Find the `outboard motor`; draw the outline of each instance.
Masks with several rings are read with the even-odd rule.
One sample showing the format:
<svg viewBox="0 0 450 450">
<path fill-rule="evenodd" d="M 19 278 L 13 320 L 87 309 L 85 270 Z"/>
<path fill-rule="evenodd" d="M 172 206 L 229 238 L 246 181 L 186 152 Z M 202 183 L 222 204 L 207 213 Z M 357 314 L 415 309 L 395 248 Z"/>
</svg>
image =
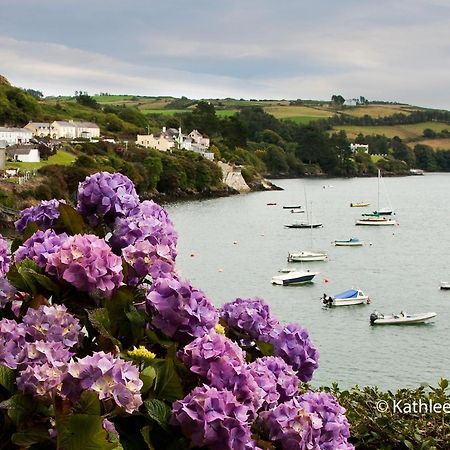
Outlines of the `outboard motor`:
<svg viewBox="0 0 450 450">
<path fill-rule="evenodd" d="M 379 318 L 377 312 L 376 314 L 375 312 L 370 315 L 370 324 L 373 325 L 374 325 L 375 321 Z"/>
</svg>

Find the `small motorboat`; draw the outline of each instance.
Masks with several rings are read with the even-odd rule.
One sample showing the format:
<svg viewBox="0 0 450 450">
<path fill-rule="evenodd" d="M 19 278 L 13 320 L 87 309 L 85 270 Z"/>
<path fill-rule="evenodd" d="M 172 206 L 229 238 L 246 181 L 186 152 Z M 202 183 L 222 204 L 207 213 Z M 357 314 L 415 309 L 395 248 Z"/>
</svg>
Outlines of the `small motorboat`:
<svg viewBox="0 0 450 450">
<path fill-rule="evenodd" d="M 314 272 L 307 270 L 309 269 L 299 271 L 287 269 L 283 269 L 279 271 L 282 274 L 272 277 L 271 282 L 272 284 L 285 286 L 289 285 L 307 283 L 311 282 L 315 276 L 319 274 L 319 272 Z"/>
<path fill-rule="evenodd" d="M 423 323 L 437 316 L 436 312 L 431 312 L 415 314 L 408 314 L 403 311 L 398 314 L 393 314 L 387 315 L 374 311 L 370 316 L 370 325 L 399 325 L 414 324 Z"/>
<path fill-rule="evenodd" d="M 270 202 L 265 204 L 268 206 L 274 206 L 278 204 L 275 202 Z"/>
<path fill-rule="evenodd" d="M 368 295 L 364 294 L 361 290 L 352 289 L 327 297 L 326 293 L 322 298 L 323 303 L 325 307 L 346 306 L 350 306 L 364 304 L 369 304 L 370 302 Z"/>
<path fill-rule="evenodd" d="M 450 290 L 450 282 L 447 282 L 443 281 L 442 283 L 441 281 L 440 288 L 442 290 Z"/>
<path fill-rule="evenodd" d="M 327 259 L 327 253 L 325 252 L 316 252 L 310 251 L 304 250 L 306 251 L 294 252 L 289 252 L 288 254 L 287 261 L 290 262 L 301 262 L 306 261 L 304 262 L 319 261 L 326 261 Z"/>
<path fill-rule="evenodd" d="M 353 237 L 347 240 L 336 240 L 332 243 L 336 246 L 349 246 L 354 247 L 359 246 L 363 246 L 364 242 L 359 240 L 358 238 Z"/>
<path fill-rule="evenodd" d="M 370 203 L 360 202 L 352 202 L 351 204 L 350 202 L 350 207 L 366 207 L 370 206 Z"/>
<path fill-rule="evenodd" d="M 288 206 L 283 206 L 283 209 L 301 209 L 301 205 L 295 205 L 291 206 L 287 205 Z"/>
<path fill-rule="evenodd" d="M 317 223 L 299 222 L 295 222 L 291 224 L 283 225 L 287 228 L 292 228 L 305 229 L 318 228 L 323 227 L 323 224 L 321 223 Z"/>
</svg>

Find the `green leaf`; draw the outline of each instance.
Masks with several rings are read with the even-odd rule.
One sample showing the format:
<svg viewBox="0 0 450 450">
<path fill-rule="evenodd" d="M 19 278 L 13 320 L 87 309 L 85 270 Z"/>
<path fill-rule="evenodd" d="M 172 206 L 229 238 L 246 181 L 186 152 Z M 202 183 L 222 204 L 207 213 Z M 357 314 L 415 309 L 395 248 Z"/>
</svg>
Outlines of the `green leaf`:
<svg viewBox="0 0 450 450">
<path fill-rule="evenodd" d="M 59 447 L 65 450 L 112 450 L 118 447 L 116 443 L 109 442 L 107 432 L 103 429 L 102 424 L 103 419 L 101 416 L 86 414 L 73 414 L 57 420 L 57 426 Z"/>
<path fill-rule="evenodd" d="M 147 444 L 148 450 L 155 450 L 155 448 L 154 448 L 150 438 L 150 427 L 148 426 L 146 426 L 141 429 L 141 434 L 146 444 Z"/>
<path fill-rule="evenodd" d="M 257 346 L 261 352 L 264 356 L 273 356 L 274 354 L 274 348 L 273 344 L 268 343 L 263 341 L 257 340 L 256 343 Z"/>
<path fill-rule="evenodd" d="M 144 369 L 144 370 L 140 372 L 140 378 L 143 382 L 143 385 L 141 389 L 141 393 L 146 393 L 153 385 L 155 381 L 156 377 L 156 371 L 154 367 L 150 366 L 149 366 Z"/>
<path fill-rule="evenodd" d="M 171 408 L 164 402 L 158 399 L 151 399 L 144 402 L 149 417 L 156 421 L 164 430 L 169 431 L 169 422 L 171 415 Z"/>
<path fill-rule="evenodd" d="M 8 415 L 10 418 L 16 425 L 22 422 L 37 411 L 38 408 L 38 404 L 34 403 L 31 397 L 26 396 L 21 394 L 16 394 L 1 403 L 0 404 L 0 409 L 8 409 Z"/>
<path fill-rule="evenodd" d="M 449 381 L 447 379 L 443 379 L 443 378 L 439 381 L 439 385 L 443 391 L 444 390 L 448 388 L 447 387 L 449 386 Z"/>
<path fill-rule="evenodd" d="M 28 284 L 27 283 L 19 272 L 16 266 L 12 265 L 9 270 L 7 274 L 7 278 L 12 285 L 19 291 L 24 292 L 28 292 L 29 288 Z"/>
<path fill-rule="evenodd" d="M 43 425 L 37 427 L 14 433 L 11 438 L 12 443 L 18 446 L 27 448 L 37 443 L 48 441 L 50 440 L 50 436 L 47 427 Z"/>
<path fill-rule="evenodd" d="M 16 383 L 15 385 L 16 376 L 13 370 L 5 366 L 0 365 L 0 385 L 4 387 L 9 393 L 12 393 L 16 391 Z"/>
<path fill-rule="evenodd" d="M 165 359 L 165 360 L 157 362 L 156 367 L 156 380 L 154 389 L 155 391 L 155 396 L 162 400 L 166 400 L 170 402 L 174 401 L 183 397 L 184 394 L 180 378 L 176 372 L 174 363 L 172 359 Z"/>
<path fill-rule="evenodd" d="M 404 440 L 403 442 L 408 449 L 413 450 L 414 450 L 415 447 L 414 446 L 409 440 Z"/>
<path fill-rule="evenodd" d="M 111 330 L 111 324 L 108 311 L 104 308 L 99 308 L 92 310 L 88 311 L 88 317 L 90 322 L 95 329 L 104 337 L 110 340 L 116 345 L 121 347 L 120 341 L 113 336 Z"/>
<path fill-rule="evenodd" d="M 59 208 L 60 215 L 56 223 L 54 228 L 63 229 L 72 235 L 77 234 L 82 234 L 88 231 L 88 227 L 84 221 L 83 217 L 71 206 L 67 204 L 60 203 Z"/>
<path fill-rule="evenodd" d="M 100 402 L 96 393 L 92 391 L 84 391 L 81 395 L 80 399 L 78 401 L 74 406 L 73 411 L 76 413 L 94 415 L 101 415 L 101 407 Z"/>
</svg>

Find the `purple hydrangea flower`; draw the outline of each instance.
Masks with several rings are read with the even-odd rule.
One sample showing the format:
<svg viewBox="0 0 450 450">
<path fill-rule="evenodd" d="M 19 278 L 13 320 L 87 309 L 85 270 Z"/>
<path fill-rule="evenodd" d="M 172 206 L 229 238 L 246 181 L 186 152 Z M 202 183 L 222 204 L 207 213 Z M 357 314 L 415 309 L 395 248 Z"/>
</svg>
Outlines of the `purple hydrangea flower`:
<svg viewBox="0 0 450 450">
<path fill-rule="evenodd" d="M 185 346 L 183 350 L 179 355 L 186 366 L 194 373 L 209 380 L 214 380 L 221 377 L 226 371 L 228 367 L 242 367 L 245 363 L 245 354 L 241 348 L 228 338 L 215 332 L 211 332 Z"/>
<path fill-rule="evenodd" d="M 119 173 L 98 172 L 86 178 L 84 182 L 80 183 L 78 190 L 77 203 L 77 209 L 91 224 L 96 225 L 102 218 L 108 223 L 113 223 L 117 217 L 127 216 L 130 211 L 138 206 L 139 202 L 139 198 L 132 182 L 129 178 Z"/>
<path fill-rule="evenodd" d="M 65 366 L 73 355 L 63 343 L 59 342 L 48 342 L 41 340 L 33 342 L 26 342 L 21 349 L 19 354 L 17 356 L 17 367 L 22 370 L 29 366 L 39 365 L 47 363 L 54 367 L 61 368 Z"/>
<path fill-rule="evenodd" d="M 48 306 L 42 305 L 37 309 L 29 308 L 27 312 L 23 318 L 23 322 L 26 326 L 27 334 L 31 336 L 34 340 L 45 340 L 48 342 L 60 342 L 65 346 L 69 348 L 75 347 L 79 343 L 81 327 L 80 328 L 79 320 L 67 312 L 67 308 L 62 305 L 56 305 Z"/>
<path fill-rule="evenodd" d="M 21 352 L 25 344 L 26 333 L 25 326 L 16 322 L 17 321 L 6 319 L 0 319 L 0 363 L 12 369 L 17 368 L 18 361 L 20 352 Z"/>
<path fill-rule="evenodd" d="M 13 301 L 14 301 L 17 290 L 12 286 L 6 278 L 0 278 L 0 309 L 4 308 L 7 304 Z"/>
<path fill-rule="evenodd" d="M 155 246 L 160 245 L 168 246 L 170 251 L 170 257 L 175 262 L 176 254 L 177 234 L 172 223 L 165 210 L 155 203 L 151 201 L 143 201 L 137 208 L 133 209 L 127 217 L 117 219 L 111 239 L 111 245 L 114 250 L 117 251 L 135 243 L 141 241 L 148 241 Z"/>
<path fill-rule="evenodd" d="M 309 337 L 307 330 L 295 324 L 288 324 L 275 330 L 271 337 L 270 341 L 274 346 L 275 355 L 280 357 L 286 362 L 293 367 L 301 381 L 306 382 L 311 380 L 313 373 L 318 367 L 319 354 Z"/>
<path fill-rule="evenodd" d="M 320 419 L 322 423 L 322 427 L 318 429 L 315 427 L 311 427 L 308 436 L 304 436 L 310 445 L 306 448 L 314 448 L 314 445 L 323 450 L 354 450 L 353 446 L 346 441 L 350 437 L 349 424 L 345 414 L 345 409 L 341 406 L 333 395 L 322 392 L 309 392 L 299 396 L 299 404 L 311 417 L 314 415 Z"/>
<path fill-rule="evenodd" d="M 218 389 L 204 385 L 196 388 L 182 400 L 176 401 L 173 405 L 173 423 L 180 426 L 185 436 L 189 438 L 194 446 L 201 447 L 206 447 L 217 450 L 248 450 L 256 447 L 252 440 L 250 427 L 248 423 L 248 409 L 237 401 L 236 397 L 230 391 Z"/>
<path fill-rule="evenodd" d="M 262 408 L 268 410 L 274 407 L 278 404 L 286 401 L 294 397 L 298 392 L 299 380 L 296 375 L 291 366 L 287 364 L 280 357 L 265 357 L 257 359 L 249 365 L 250 371 L 258 385 L 263 391 L 263 403 Z"/>
<path fill-rule="evenodd" d="M 110 296 L 114 290 L 122 284 L 123 278 L 121 258 L 113 253 L 111 249 L 104 240 L 94 235 L 74 235 L 65 240 L 55 253 L 48 255 L 48 262 L 46 267 L 46 271 L 51 274 L 70 283 L 80 290 L 92 294 L 102 293 L 106 296 Z"/>
<path fill-rule="evenodd" d="M 60 203 L 67 203 L 63 200 L 59 200 L 53 199 L 51 200 L 43 200 L 38 205 L 27 208 L 21 211 L 20 215 L 20 219 L 15 222 L 15 228 L 18 233 L 22 233 L 26 228 L 29 223 L 35 222 L 41 230 L 45 230 L 51 228 L 60 215 L 59 208 Z"/>
<path fill-rule="evenodd" d="M 102 424 L 103 429 L 111 436 L 118 440 L 120 439 L 119 433 L 117 431 L 115 427 L 114 423 L 105 418 L 104 417 Z"/>
<path fill-rule="evenodd" d="M 270 440 L 277 442 L 283 450 L 308 450 L 312 449 L 329 450 L 354 450 L 353 446 L 346 441 L 350 434 L 348 422 L 344 414 L 345 410 L 341 407 L 333 396 L 323 393 L 308 393 L 281 404 L 269 411 L 260 413 L 258 422 L 267 433 Z"/>
<path fill-rule="evenodd" d="M 168 278 L 173 276 L 174 262 L 171 257 L 169 246 L 165 245 L 154 245 L 147 241 L 139 241 L 134 244 L 128 246 L 122 250 L 122 255 L 124 259 L 130 266 L 127 279 L 129 285 L 137 285 L 149 274 L 153 279 L 162 278 Z"/>
<path fill-rule="evenodd" d="M 44 364 L 40 365 L 29 366 L 24 370 L 22 371 L 17 379 L 17 386 L 19 390 L 26 394 L 29 394 L 35 396 L 51 396 L 55 390 L 59 388 L 61 384 L 61 378 L 63 373 L 61 369 L 45 362 Z"/>
<path fill-rule="evenodd" d="M 115 358 L 110 353 L 98 352 L 91 356 L 87 356 L 77 361 L 71 361 L 68 366 L 67 375 L 63 378 L 62 393 L 73 400 L 78 398 L 82 391 L 86 390 L 90 390 L 98 393 L 99 399 L 104 400 L 112 399 L 118 406 L 124 408 L 129 414 L 138 409 L 142 402 L 140 391 L 143 384 L 139 377 L 139 370 L 130 362 Z"/>
<path fill-rule="evenodd" d="M 15 253 L 15 260 L 18 262 L 26 258 L 32 259 L 38 266 L 45 268 L 47 264 L 49 255 L 56 252 L 68 237 L 67 233 L 56 234 L 53 230 L 49 229 L 45 231 L 38 231 L 35 233 L 18 248 Z"/>
<path fill-rule="evenodd" d="M 189 282 L 183 282 L 173 278 L 160 278 L 155 281 L 147 294 L 147 308 L 153 315 L 153 320 L 151 324 L 168 336 L 180 341 L 185 342 L 190 341 L 197 337 L 200 337 L 208 333 L 218 322 L 218 315 L 216 310 L 204 293 L 198 289 L 192 287 Z"/>
<path fill-rule="evenodd" d="M 229 327 L 240 333 L 247 333 L 252 339 L 259 340 L 266 340 L 275 327 L 279 325 L 278 321 L 270 316 L 269 307 L 261 298 L 250 298 L 244 299 L 238 298 L 232 302 L 227 303 L 222 306 L 220 314 Z"/>
<path fill-rule="evenodd" d="M 0 277 L 4 277 L 9 270 L 10 258 L 8 254 L 8 245 L 6 241 L 0 233 Z"/>
</svg>

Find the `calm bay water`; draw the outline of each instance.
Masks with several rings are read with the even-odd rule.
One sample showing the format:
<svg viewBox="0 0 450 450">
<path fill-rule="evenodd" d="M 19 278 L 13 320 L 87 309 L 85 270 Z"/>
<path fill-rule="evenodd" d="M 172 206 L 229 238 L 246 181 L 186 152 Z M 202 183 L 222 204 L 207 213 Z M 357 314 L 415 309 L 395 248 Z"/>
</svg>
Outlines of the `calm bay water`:
<svg viewBox="0 0 450 450">
<path fill-rule="evenodd" d="M 382 180 L 400 224 L 396 227 L 356 227 L 353 222 L 365 209 L 349 207 L 350 202 L 365 201 L 372 203 L 367 212 L 377 207 L 377 178 L 341 179 L 276 180 L 285 191 L 262 192 L 211 200 L 172 204 L 168 208 L 179 234 L 179 253 L 177 264 L 179 272 L 196 286 L 204 290 L 217 306 L 239 297 L 259 296 L 266 300 L 276 317 L 285 322 L 296 322 L 307 328 L 320 352 L 320 369 L 314 374 L 313 385 L 329 384 L 334 380 L 344 387 L 370 384 L 389 389 L 418 386 L 422 382 L 435 384 L 440 377 L 450 377 L 450 354 L 448 347 L 450 336 L 450 291 L 439 291 L 440 281 L 450 280 L 450 208 L 449 204 L 450 174 L 428 174 L 422 177 L 389 178 Z M 323 229 L 313 229 L 314 249 L 328 251 L 329 262 L 304 263 L 303 267 L 321 271 L 312 285 L 285 287 L 271 285 L 270 278 L 287 265 L 287 252 L 310 248 L 311 234 L 310 230 L 287 229 L 282 226 L 293 221 L 306 219 L 305 214 L 294 214 L 282 209 L 282 205 L 293 204 L 305 205 L 304 191 L 312 205 L 313 219 L 324 223 Z M 387 313 L 405 311 L 410 313 L 434 311 L 438 314 L 433 323 L 413 326 L 370 327 L 369 316 L 374 309 Z M 322 293 L 333 294 L 350 288 L 359 288 L 368 293 L 372 300 L 372 305 L 338 308 L 327 310 L 321 308 Z M 357 236 L 367 244 L 360 248 L 333 247 L 330 241 Z M 277 206 L 266 206 L 267 202 L 276 202 Z M 291 263 L 289 267 L 302 267 L 297 263 Z M 388 206 L 386 200 L 379 206 Z"/>
</svg>

